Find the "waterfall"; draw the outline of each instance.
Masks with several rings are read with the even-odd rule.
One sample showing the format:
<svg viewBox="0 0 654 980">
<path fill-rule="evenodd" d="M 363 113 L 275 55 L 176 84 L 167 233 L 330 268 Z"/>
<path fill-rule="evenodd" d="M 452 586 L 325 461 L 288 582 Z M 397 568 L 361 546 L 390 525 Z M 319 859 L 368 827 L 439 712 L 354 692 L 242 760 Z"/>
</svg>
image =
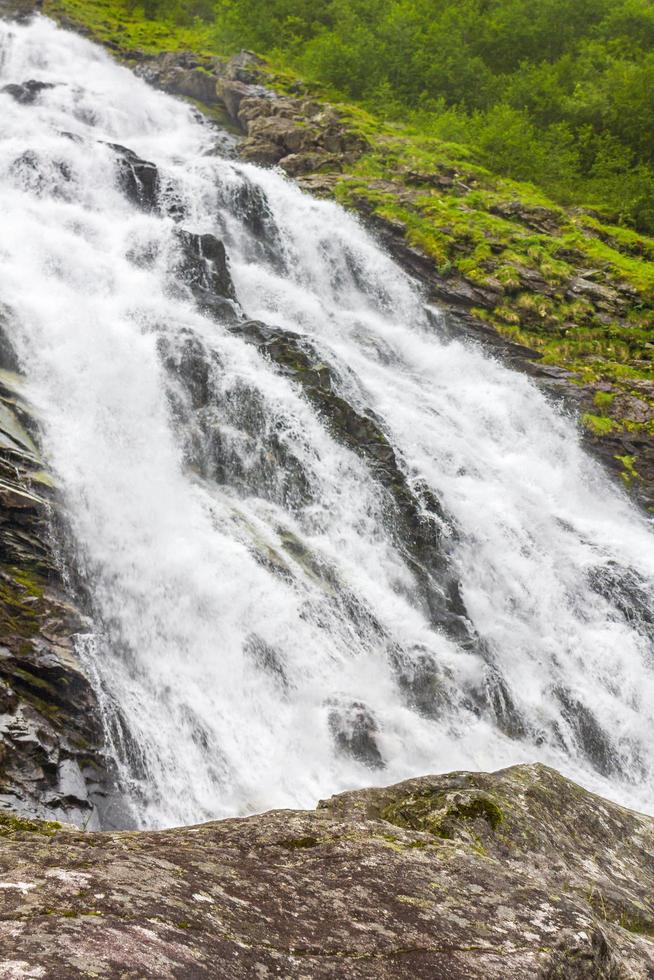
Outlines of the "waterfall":
<svg viewBox="0 0 654 980">
<path fill-rule="evenodd" d="M 160 826 L 252 812 L 275 806 L 305 806 L 336 790 L 458 768 L 489 769 L 522 761 L 544 761 L 608 796 L 654 813 L 654 538 L 651 527 L 581 448 L 576 425 L 526 378 L 507 369 L 470 343 L 449 339 L 440 315 L 354 218 L 332 203 L 313 200 L 278 173 L 229 160 L 215 131 L 187 105 L 152 89 L 96 47 L 39 17 L 27 26 L 0 24 L 0 86 L 25 86 L 0 92 L 0 299 L 42 423 L 44 449 L 65 503 L 72 561 L 89 597 L 95 632 L 79 639 L 79 651 L 99 687 L 108 742 L 140 825 Z"/>
</svg>

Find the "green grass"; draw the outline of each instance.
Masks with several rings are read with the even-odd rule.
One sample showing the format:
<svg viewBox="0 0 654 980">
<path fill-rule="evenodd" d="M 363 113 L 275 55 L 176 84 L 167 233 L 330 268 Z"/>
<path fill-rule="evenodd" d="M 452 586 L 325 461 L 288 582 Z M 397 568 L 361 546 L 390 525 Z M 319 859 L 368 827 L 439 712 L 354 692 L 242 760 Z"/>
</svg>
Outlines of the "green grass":
<svg viewBox="0 0 654 980">
<path fill-rule="evenodd" d="M 86 28 L 93 37 L 103 43 L 116 42 L 124 52 L 137 51 L 153 54 L 163 51 L 191 50 L 203 55 L 209 55 L 216 47 L 215 33 L 212 28 L 198 21 L 190 25 L 178 25 L 171 21 L 145 19 L 138 7 L 132 8 L 122 0 L 45 0 L 43 12 L 56 18 L 65 17 Z"/>
</svg>

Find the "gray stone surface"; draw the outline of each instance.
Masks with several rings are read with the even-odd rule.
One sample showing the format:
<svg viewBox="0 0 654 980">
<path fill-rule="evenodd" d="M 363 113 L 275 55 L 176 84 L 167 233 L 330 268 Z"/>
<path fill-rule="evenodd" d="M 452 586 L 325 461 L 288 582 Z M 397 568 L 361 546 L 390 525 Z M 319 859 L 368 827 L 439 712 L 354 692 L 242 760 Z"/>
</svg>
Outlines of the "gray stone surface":
<svg viewBox="0 0 654 980">
<path fill-rule="evenodd" d="M 428 980 L 533 980 L 645 980 L 654 976 L 654 820 L 623 809 L 588 793 L 544 766 L 519 766 L 492 775 L 463 773 L 415 779 L 389 788 L 347 792 L 321 804 L 316 811 L 284 811 L 160 832 L 85 833 L 43 824 L 0 821 L 0 892 L 4 899 L 0 935 L 0 977 L 184 978 L 424 978 Z"/>
</svg>

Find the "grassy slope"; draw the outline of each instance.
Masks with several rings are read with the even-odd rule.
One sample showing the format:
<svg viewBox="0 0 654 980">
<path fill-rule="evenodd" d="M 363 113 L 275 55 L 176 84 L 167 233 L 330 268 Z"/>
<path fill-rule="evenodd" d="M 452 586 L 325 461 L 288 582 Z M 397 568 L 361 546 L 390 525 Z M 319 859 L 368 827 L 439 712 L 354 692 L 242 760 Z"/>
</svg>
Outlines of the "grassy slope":
<svg viewBox="0 0 654 980">
<path fill-rule="evenodd" d="M 583 417 L 587 427 L 598 436 L 621 430 L 654 434 L 654 420 L 638 421 L 628 409 L 628 395 L 654 406 L 654 390 L 646 384 L 654 381 L 654 240 L 625 228 L 607 225 L 585 209 L 565 209 L 549 201 L 535 186 L 496 177 L 478 164 L 468 149 L 428 137 L 411 127 L 381 122 L 356 105 L 338 105 L 344 116 L 369 141 L 370 149 L 337 183 L 334 194 L 344 205 L 369 208 L 403 228 L 408 240 L 432 258 L 442 274 L 460 274 L 471 282 L 500 289 L 501 297 L 493 308 L 476 312 L 504 335 L 539 352 L 545 362 L 572 370 L 580 384 L 599 385 L 592 409 Z M 191 49 L 200 54 L 225 54 L 209 26 L 186 27 L 145 20 L 138 12 L 130 12 L 124 0 L 45 0 L 45 12 L 69 18 L 99 40 L 119 47 L 123 52 Z M 604 298 L 570 295 L 570 283 L 581 273 L 609 291 Z M 270 86 L 285 91 L 297 79 L 280 65 L 270 65 Z M 625 458 L 623 475 L 627 483 L 636 478 L 638 459 Z M 332 94 L 314 87 L 310 93 L 319 98 Z"/>
<path fill-rule="evenodd" d="M 620 227 L 606 225 L 584 210 L 566 210 L 552 203 L 534 186 L 496 177 L 474 163 L 464 148 L 426 138 L 409 130 L 376 127 L 372 119 L 363 128 L 373 143 L 373 151 L 357 162 L 351 177 L 340 182 L 336 195 L 345 203 L 358 196 L 367 197 L 381 216 L 403 223 L 408 240 L 432 257 L 442 273 L 457 272 L 473 283 L 502 287 L 503 298 L 493 311 L 477 311 L 503 334 L 540 352 L 546 362 L 563 366 L 577 373 L 581 382 L 606 381 L 623 390 L 631 390 L 630 381 L 654 380 L 654 240 Z M 616 317 L 608 294 L 606 313 L 584 298 L 567 298 L 567 286 L 580 272 L 612 291 L 616 286 L 627 300 L 622 316 Z M 433 186 L 441 175 L 448 186 Z"/>
</svg>

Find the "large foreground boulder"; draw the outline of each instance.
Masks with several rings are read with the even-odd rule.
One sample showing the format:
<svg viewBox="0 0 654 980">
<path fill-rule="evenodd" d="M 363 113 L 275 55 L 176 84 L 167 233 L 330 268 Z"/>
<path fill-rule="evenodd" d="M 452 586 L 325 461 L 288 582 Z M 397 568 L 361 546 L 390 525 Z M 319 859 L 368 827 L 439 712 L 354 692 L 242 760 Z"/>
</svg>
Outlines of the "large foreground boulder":
<svg viewBox="0 0 654 980">
<path fill-rule="evenodd" d="M 0 818 L 0 889 L 3 899 L 0 939 L 0 976 L 63 978 L 82 976 L 152 978 L 402 978 L 511 980 L 515 978 L 636 980 L 654 977 L 654 821 L 591 795 L 545 766 L 517 766 L 491 775 L 465 773 L 419 778 L 389 788 L 347 792 L 320 804 L 316 811 L 278 811 L 194 827 L 154 832 L 86 833 L 49 824 Z"/>
</svg>

